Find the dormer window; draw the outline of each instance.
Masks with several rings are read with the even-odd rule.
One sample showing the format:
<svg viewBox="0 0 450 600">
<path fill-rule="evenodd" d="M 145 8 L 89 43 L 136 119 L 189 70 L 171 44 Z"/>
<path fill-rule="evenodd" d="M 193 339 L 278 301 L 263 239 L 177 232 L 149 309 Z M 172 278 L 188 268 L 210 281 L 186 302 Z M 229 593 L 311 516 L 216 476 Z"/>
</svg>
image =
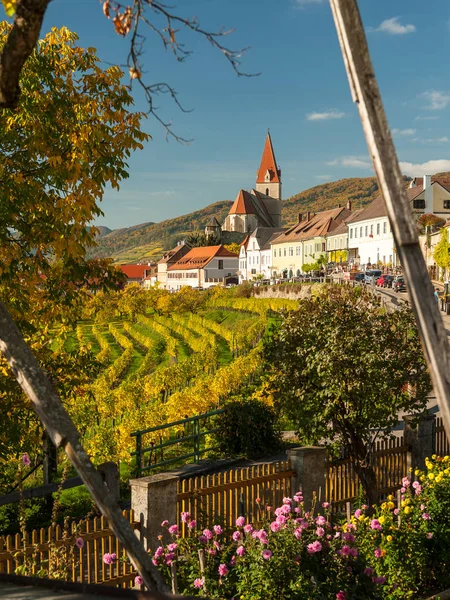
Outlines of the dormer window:
<svg viewBox="0 0 450 600">
<path fill-rule="evenodd" d="M 268 168 L 265 175 L 265 182 L 270 182 L 271 180 L 271 176 L 270 171 Z"/>
</svg>

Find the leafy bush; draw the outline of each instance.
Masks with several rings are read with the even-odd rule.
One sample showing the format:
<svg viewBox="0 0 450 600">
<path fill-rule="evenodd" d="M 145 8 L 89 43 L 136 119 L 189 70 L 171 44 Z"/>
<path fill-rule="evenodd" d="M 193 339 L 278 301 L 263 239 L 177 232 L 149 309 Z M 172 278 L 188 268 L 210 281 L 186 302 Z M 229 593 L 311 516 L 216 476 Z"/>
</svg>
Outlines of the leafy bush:
<svg viewBox="0 0 450 600">
<path fill-rule="evenodd" d="M 233 401 L 226 404 L 224 413 L 217 417 L 217 425 L 220 430 L 216 433 L 217 443 L 221 452 L 228 456 L 244 456 L 253 458 L 278 452 L 281 448 L 281 440 L 279 432 L 275 428 L 276 418 L 275 411 L 268 405 L 258 400 L 249 399 L 244 401 Z"/>
</svg>

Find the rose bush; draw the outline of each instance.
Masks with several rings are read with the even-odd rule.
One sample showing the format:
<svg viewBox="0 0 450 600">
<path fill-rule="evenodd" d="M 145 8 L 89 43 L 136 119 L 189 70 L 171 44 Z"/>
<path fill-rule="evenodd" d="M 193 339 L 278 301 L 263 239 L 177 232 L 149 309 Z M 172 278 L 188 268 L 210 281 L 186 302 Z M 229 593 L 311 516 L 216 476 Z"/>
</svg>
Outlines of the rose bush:
<svg viewBox="0 0 450 600">
<path fill-rule="evenodd" d="M 173 540 L 164 545 L 160 536 L 160 545 L 152 557 L 154 563 L 170 582 L 171 564 L 176 560 L 179 591 L 186 594 L 204 596 L 212 599 L 273 600 L 300 600 L 319 599 L 358 600 L 373 599 L 421 598 L 450 586 L 450 457 L 441 458 L 434 456 L 426 462 L 426 472 L 416 471 L 411 478 L 404 477 L 398 503 L 392 495 L 367 514 L 367 505 L 355 510 L 348 522 L 333 516 L 329 504 L 324 502 L 319 513 L 314 506 L 310 512 L 305 512 L 302 494 L 298 493 L 292 498 L 285 498 L 279 508 L 261 507 L 257 525 L 249 523 L 242 517 L 237 518 L 234 530 L 228 531 L 220 524 L 200 531 L 196 531 L 196 523 L 187 512 L 181 513 L 181 520 L 187 524 L 191 537 L 181 538 L 179 527 L 165 521 L 162 525 Z"/>
</svg>

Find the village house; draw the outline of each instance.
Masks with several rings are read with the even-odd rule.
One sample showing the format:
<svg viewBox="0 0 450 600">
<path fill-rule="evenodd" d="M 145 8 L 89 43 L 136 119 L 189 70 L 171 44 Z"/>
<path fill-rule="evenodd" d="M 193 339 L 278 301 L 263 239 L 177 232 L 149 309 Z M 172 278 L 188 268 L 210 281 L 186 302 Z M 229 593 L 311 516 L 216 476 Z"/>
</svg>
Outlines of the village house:
<svg viewBox="0 0 450 600">
<path fill-rule="evenodd" d="M 139 285 L 143 286 L 145 278 L 150 277 L 155 268 L 155 265 L 149 264 L 126 264 L 124 265 L 117 265 L 118 268 L 126 275 L 127 279 L 126 285 L 134 283 L 138 283 Z"/>
<path fill-rule="evenodd" d="M 348 203 L 346 208 L 340 207 L 315 214 L 306 213 L 306 217 L 300 213 L 298 223 L 277 237 L 271 242 L 272 256 L 272 277 L 289 278 L 301 275 L 303 271 L 303 265 L 314 263 L 322 256 L 326 256 L 327 252 L 326 235 L 351 216 L 351 203 Z"/>
<path fill-rule="evenodd" d="M 176 247 L 171 250 L 165 252 L 162 258 L 158 261 L 157 266 L 157 271 L 156 280 L 159 284 L 162 289 L 168 289 L 167 284 L 167 270 L 172 266 L 180 259 L 184 256 L 189 252 L 190 248 L 181 241 Z"/>
<path fill-rule="evenodd" d="M 237 282 L 237 275 L 239 259 L 238 255 L 231 252 L 221 245 L 207 246 L 190 249 L 187 253 L 176 262 L 167 268 L 167 276 L 166 289 L 174 291 L 181 289 L 181 287 L 186 286 L 205 289 L 220 284 L 224 285 L 228 281 L 232 280 Z"/>
<path fill-rule="evenodd" d="M 272 228 L 258 227 L 254 232 L 247 237 L 241 245 L 239 260 L 239 282 L 252 280 L 256 278 L 265 279 L 270 279 L 272 272 L 272 257 L 271 242 L 287 229 L 283 228 Z"/>
<path fill-rule="evenodd" d="M 369 206 L 358 214 L 349 225 L 349 263 L 361 266 L 378 265 L 396 266 L 398 262 L 392 232 L 390 227 L 384 202 L 380 193 Z M 406 192 L 413 210 L 418 215 L 428 213 L 447 219 L 450 215 L 450 180 L 427 175 L 422 178 L 414 178 Z"/>
</svg>

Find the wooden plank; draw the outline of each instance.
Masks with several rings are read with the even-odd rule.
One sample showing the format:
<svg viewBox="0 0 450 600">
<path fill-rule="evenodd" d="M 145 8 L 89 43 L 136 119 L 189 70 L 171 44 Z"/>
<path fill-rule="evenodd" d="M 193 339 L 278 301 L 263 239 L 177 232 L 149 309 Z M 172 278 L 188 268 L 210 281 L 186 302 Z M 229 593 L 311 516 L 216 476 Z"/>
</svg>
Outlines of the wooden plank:
<svg viewBox="0 0 450 600">
<path fill-rule="evenodd" d="M 448 438 L 450 435 L 450 350 L 445 329 L 439 309 L 433 295 L 433 289 L 418 239 L 417 229 L 403 179 L 372 64 L 364 30 L 356 0 L 330 0 L 333 15 L 353 98 L 357 105 L 369 150 L 387 210 L 397 250 L 407 285 L 411 306 L 414 312 L 425 356 Z"/>
</svg>

